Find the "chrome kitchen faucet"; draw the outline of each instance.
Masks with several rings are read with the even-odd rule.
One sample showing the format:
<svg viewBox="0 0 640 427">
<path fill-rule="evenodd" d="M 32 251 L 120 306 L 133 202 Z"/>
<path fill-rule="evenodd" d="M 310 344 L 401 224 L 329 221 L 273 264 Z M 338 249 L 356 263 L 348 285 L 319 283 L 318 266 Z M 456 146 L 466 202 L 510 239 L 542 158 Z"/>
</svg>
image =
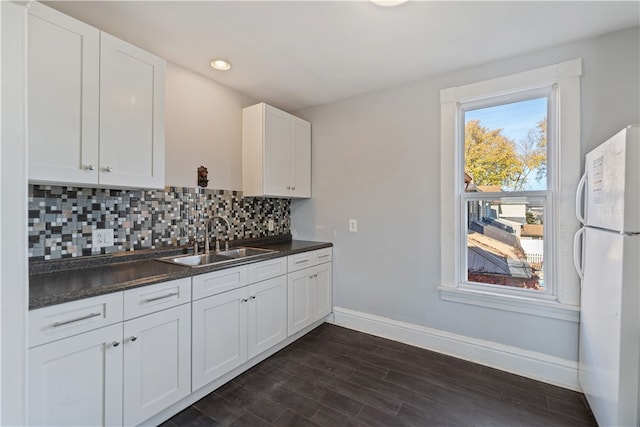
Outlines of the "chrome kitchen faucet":
<svg viewBox="0 0 640 427">
<path fill-rule="evenodd" d="M 210 234 L 209 227 L 212 222 L 216 219 L 221 219 L 226 223 L 227 229 L 227 234 L 229 238 L 225 242 L 225 250 L 228 250 L 229 244 L 229 240 L 231 237 L 231 228 L 230 223 L 227 218 L 219 215 L 215 215 L 210 217 L 205 224 L 205 248 L 204 252 L 205 254 L 210 252 L 210 247 L 209 242 Z M 220 251 L 219 241 L 220 240 L 216 239 L 215 248 L 215 253 Z"/>
</svg>

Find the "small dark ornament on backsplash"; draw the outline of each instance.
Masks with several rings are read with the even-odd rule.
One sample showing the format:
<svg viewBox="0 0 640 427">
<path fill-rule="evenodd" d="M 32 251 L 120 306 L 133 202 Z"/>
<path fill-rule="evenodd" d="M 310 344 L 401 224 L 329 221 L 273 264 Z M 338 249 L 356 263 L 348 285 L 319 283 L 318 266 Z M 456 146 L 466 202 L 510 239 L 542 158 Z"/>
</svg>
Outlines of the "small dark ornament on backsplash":
<svg viewBox="0 0 640 427">
<path fill-rule="evenodd" d="M 201 187 L 207 187 L 209 180 L 207 179 L 208 177 L 208 169 L 203 166 L 199 166 L 197 172 L 197 185 Z"/>
</svg>

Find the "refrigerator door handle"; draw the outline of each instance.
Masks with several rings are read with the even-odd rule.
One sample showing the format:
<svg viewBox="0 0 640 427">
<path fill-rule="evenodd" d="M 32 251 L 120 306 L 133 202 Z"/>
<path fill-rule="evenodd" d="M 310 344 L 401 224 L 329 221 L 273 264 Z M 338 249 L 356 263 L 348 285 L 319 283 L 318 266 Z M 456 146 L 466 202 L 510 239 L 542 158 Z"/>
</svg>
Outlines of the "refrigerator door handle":
<svg viewBox="0 0 640 427">
<path fill-rule="evenodd" d="M 584 241 L 582 237 L 586 231 L 586 227 L 582 227 L 574 234 L 573 251 L 573 255 L 574 265 L 579 277 L 581 280 L 581 288 L 582 286 L 582 281 L 584 278 L 583 255 L 584 253 Z M 581 247 L 579 251 L 579 246 Z"/>
<path fill-rule="evenodd" d="M 586 223 L 585 222 L 585 217 L 583 214 L 584 201 L 585 193 L 584 189 L 585 187 L 587 176 L 587 172 L 585 171 L 580 180 L 576 191 L 575 208 L 577 220 L 582 224 Z"/>
</svg>

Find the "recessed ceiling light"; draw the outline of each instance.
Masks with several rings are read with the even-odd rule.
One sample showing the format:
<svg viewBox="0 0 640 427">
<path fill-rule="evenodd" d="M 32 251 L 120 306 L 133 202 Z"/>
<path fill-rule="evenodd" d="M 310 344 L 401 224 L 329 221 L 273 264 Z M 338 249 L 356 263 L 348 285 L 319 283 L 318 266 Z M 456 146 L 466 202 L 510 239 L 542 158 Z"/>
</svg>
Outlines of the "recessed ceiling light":
<svg viewBox="0 0 640 427">
<path fill-rule="evenodd" d="M 399 5 L 409 0 L 371 0 L 373 3 L 379 6 L 386 7 L 391 7 Z"/>
<path fill-rule="evenodd" d="M 212 60 L 210 63 L 211 67 L 212 67 L 217 70 L 224 71 L 228 70 L 231 68 L 231 64 L 228 62 L 224 60 L 220 59 L 215 59 L 217 60 Z"/>
</svg>

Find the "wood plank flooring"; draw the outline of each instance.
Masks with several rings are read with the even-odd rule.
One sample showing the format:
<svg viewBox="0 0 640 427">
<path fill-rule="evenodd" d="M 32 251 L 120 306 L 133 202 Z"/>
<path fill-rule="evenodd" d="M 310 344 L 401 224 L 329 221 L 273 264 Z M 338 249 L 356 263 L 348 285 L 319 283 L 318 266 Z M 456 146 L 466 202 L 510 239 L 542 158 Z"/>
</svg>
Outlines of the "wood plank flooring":
<svg viewBox="0 0 640 427">
<path fill-rule="evenodd" d="M 579 426 L 597 426 L 582 394 L 444 355 L 329 324 L 323 325 L 202 399 L 164 423 L 161 427 L 188 426 L 290 426 L 294 427 L 315 426 L 339 427 L 346 426 Z"/>
</svg>

